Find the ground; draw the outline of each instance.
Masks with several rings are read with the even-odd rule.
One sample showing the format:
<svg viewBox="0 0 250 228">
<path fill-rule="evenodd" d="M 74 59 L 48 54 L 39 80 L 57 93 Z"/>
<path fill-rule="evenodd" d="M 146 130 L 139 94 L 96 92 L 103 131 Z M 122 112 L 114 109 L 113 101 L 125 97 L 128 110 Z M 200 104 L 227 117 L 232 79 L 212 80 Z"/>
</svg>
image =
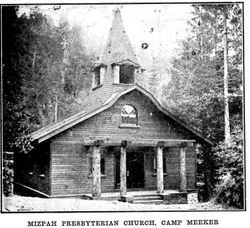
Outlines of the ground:
<svg viewBox="0 0 250 228">
<path fill-rule="evenodd" d="M 90 200 L 80 199 L 49 199 L 34 197 L 27 197 L 15 195 L 13 196 L 3 198 L 3 211 L 52 211 L 160 211 L 165 210 L 169 211 L 188 210 L 186 211 L 193 210 L 238 210 L 235 208 L 229 207 L 227 208 L 219 204 L 215 204 L 213 201 L 203 203 L 187 204 L 164 205 L 144 204 L 137 204 L 125 203 L 117 201 Z"/>
</svg>

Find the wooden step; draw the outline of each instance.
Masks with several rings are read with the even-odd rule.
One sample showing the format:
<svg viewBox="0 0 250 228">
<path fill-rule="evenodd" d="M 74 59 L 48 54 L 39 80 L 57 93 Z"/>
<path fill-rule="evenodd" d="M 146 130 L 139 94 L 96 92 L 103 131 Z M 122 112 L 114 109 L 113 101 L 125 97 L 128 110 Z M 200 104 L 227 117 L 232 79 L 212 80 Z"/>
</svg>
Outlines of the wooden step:
<svg viewBox="0 0 250 228">
<path fill-rule="evenodd" d="M 158 200 L 154 199 L 156 200 L 134 200 L 133 203 L 136 204 L 162 204 L 163 202 L 163 200 L 162 199 Z"/>
<path fill-rule="evenodd" d="M 133 195 L 134 198 L 141 197 L 162 197 L 157 194 L 146 194 L 144 195 Z"/>
<path fill-rule="evenodd" d="M 133 198 L 133 203 L 138 204 L 162 204 L 163 202 L 162 197 L 156 194 L 147 194 L 145 195 L 134 195 Z"/>
<path fill-rule="evenodd" d="M 144 199 L 151 200 L 157 200 L 162 199 L 162 197 L 157 195 L 154 195 L 150 196 L 135 196 L 133 197 L 135 201 L 136 200 L 146 200 Z"/>
<path fill-rule="evenodd" d="M 148 200 L 146 201 L 160 200 L 164 200 L 160 197 L 147 197 L 149 198 L 143 197 L 139 197 L 141 198 L 133 198 L 133 201 L 141 201 L 141 200 L 143 201 Z"/>
</svg>

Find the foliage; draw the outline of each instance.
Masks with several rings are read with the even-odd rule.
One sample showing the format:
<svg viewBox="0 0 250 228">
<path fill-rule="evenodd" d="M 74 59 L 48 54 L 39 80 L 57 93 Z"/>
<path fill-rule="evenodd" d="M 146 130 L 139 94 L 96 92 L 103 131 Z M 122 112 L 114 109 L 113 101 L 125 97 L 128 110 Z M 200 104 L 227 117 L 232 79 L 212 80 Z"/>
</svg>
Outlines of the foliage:
<svg viewBox="0 0 250 228">
<path fill-rule="evenodd" d="M 238 208 L 243 208 L 244 204 L 243 199 L 244 184 L 243 163 L 243 132 L 239 126 L 234 129 L 232 133 L 232 141 L 230 145 L 226 145 L 223 141 L 214 149 L 216 154 L 219 168 L 217 170 L 219 178 L 219 182 L 216 186 L 215 194 L 215 198 L 217 202 L 227 204 L 225 205 L 240 207 Z"/>
<path fill-rule="evenodd" d="M 14 174 L 13 167 L 11 166 L 14 166 L 10 163 L 5 162 L 3 169 L 3 189 L 4 193 L 6 196 L 10 195 L 13 191 L 13 182 Z"/>
<path fill-rule="evenodd" d="M 76 97 L 78 96 L 82 89 L 86 89 L 90 87 L 90 72 L 91 64 L 90 57 L 86 54 L 85 47 L 83 46 L 81 37 L 82 29 L 78 26 L 74 25 L 69 31 L 64 32 L 64 49 L 65 53 L 64 58 L 64 67 L 65 71 L 64 73 L 65 77 L 64 78 L 65 82 L 64 87 L 64 91 Z M 68 27 L 65 24 L 60 26 Z"/>
<path fill-rule="evenodd" d="M 230 23 L 228 27 L 229 45 L 229 91 L 232 96 L 230 96 L 230 106 L 234 105 L 235 109 L 230 108 L 230 114 L 236 115 L 240 112 L 241 106 L 241 99 L 237 99 L 242 95 L 241 87 L 242 89 L 242 42 L 241 19 L 240 6 L 236 4 L 230 7 L 219 5 L 194 5 L 193 17 L 190 23 L 190 34 L 188 39 L 181 41 L 179 50 L 177 50 L 177 55 L 172 59 L 171 74 L 171 81 L 166 89 L 165 100 L 169 102 L 166 104 L 175 114 L 201 131 L 203 135 L 209 138 L 216 143 L 223 140 L 224 129 L 221 123 L 223 123 L 224 106 L 223 89 L 224 89 L 223 82 L 224 60 L 223 53 L 223 19 L 224 11 L 227 10 L 228 15 L 231 15 L 229 19 Z"/>
<path fill-rule="evenodd" d="M 29 16 L 23 15 L 17 17 L 18 7 L 10 6 L 5 6 L 2 8 L 3 14 L 3 86 L 4 146 L 4 150 L 17 151 L 24 151 L 20 147 L 20 142 L 25 142 L 21 147 L 27 149 L 27 141 L 24 136 L 35 130 L 61 119 L 81 108 L 77 99 L 80 91 L 87 90 L 90 85 L 90 75 L 88 74 L 92 59 L 86 54 L 81 37 L 82 31 L 76 26 L 72 28 L 63 24 L 59 26 L 55 26 L 52 20 L 41 12 L 38 7 L 31 7 Z"/>
<path fill-rule="evenodd" d="M 3 138 L 6 143 L 4 145 L 4 149 L 11 151 L 12 145 L 19 133 L 22 129 L 21 122 L 23 121 L 22 110 L 20 111 L 19 101 L 21 100 L 21 78 L 15 63 L 13 61 L 14 58 L 17 58 L 17 54 L 15 50 L 20 50 L 21 51 L 19 45 L 19 40 L 16 35 L 19 31 L 17 24 L 17 18 L 15 14 L 15 7 L 8 8 L 2 7 L 3 18 L 9 18 L 3 25 L 3 34 L 6 34 L 7 37 L 3 36 L 2 38 L 3 46 L 3 74 L 5 75 L 3 78 L 3 113 L 4 125 Z"/>
<path fill-rule="evenodd" d="M 16 139 L 15 146 L 15 150 L 20 152 L 21 153 L 27 154 L 28 153 L 34 149 L 34 146 L 32 145 L 32 141 L 29 136 L 25 135 L 21 136 L 20 136 Z"/>
<path fill-rule="evenodd" d="M 59 48 L 54 38 L 54 30 L 42 14 L 35 10 L 31 12 L 30 19 L 23 15 L 19 19 L 16 15 L 16 10 L 14 7 L 4 6 L 3 9 L 3 71 L 3 93 L 4 137 L 4 150 L 13 150 L 19 137 L 37 128 L 44 123 L 44 117 L 47 115 L 46 110 L 52 91 L 51 86 L 56 75 L 55 71 L 51 73 L 52 65 L 57 63 L 57 57 Z M 53 50 L 57 54 L 53 56 Z"/>
<path fill-rule="evenodd" d="M 228 73 L 229 107 L 231 129 L 233 129 L 237 126 L 242 126 L 242 13 L 240 4 L 206 4 L 202 5 L 198 4 L 193 4 L 193 16 L 189 23 L 190 31 L 187 39 L 180 41 L 180 46 L 172 60 L 171 69 L 171 80 L 165 90 L 165 105 L 177 116 L 193 126 L 205 136 L 217 144 L 224 141 L 224 114 L 225 106 L 223 76 L 224 78 L 224 47 L 223 43 L 224 29 L 224 25 L 223 21 L 226 15 L 228 23 Z M 222 174 L 214 171 L 220 166 L 213 151 L 204 146 L 200 148 L 199 153 L 198 175 L 202 177 L 206 187 L 212 189 Z M 208 188 L 206 191 L 211 192 Z"/>
</svg>

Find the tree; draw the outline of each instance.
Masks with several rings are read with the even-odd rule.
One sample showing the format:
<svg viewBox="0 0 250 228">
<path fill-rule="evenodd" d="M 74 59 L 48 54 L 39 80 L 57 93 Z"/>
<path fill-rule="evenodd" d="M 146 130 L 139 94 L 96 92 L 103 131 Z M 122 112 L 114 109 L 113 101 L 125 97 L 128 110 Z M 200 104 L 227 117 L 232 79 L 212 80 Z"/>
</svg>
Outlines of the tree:
<svg viewBox="0 0 250 228">
<path fill-rule="evenodd" d="M 224 115 L 229 116 L 225 110 L 225 94 L 228 99 L 230 118 L 230 123 L 233 131 L 242 122 L 242 41 L 241 8 L 240 4 L 226 4 L 222 5 L 218 4 L 206 5 L 193 5 L 193 18 L 189 21 L 190 29 L 190 34 L 188 39 L 181 41 L 179 53 L 172 59 L 171 73 L 172 77 L 171 81 L 167 87 L 165 95 L 166 105 L 178 116 L 197 128 L 201 133 L 216 143 L 224 141 L 225 137 L 225 132 L 228 136 L 228 127 L 224 128 Z M 214 153 L 204 148 L 200 147 L 201 163 L 201 169 L 207 177 L 206 183 L 210 182 L 212 187 L 216 182 L 217 176 L 215 171 L 218 166 Z M 227 40 L 228 48 L 223 46 L 223 38 L 225 38 L 225 22 L 224 18 L 226 10 L 228 16 L 227 33 Z M 229 94 L 225 93 L 227 85 L 224 88 L 224 78 L 228 80 L 228 90 Z M 227 67 L 228 76 L 224 77 L 224 73 Z M 209 160 L 209 164 L 204 164 L 204 160 Z M 228 55 L 226 53 L 226 49 L 228 49 Z"/>
<path fill-rule="evenodd" d="M 228 93 L 228 50 L 227 31 L 227 11 L 225 8 L 224 13 L 224 43 L 223 47 L 224 51 L 224 95 L 225 109 L 224 113 L 225 125 L 225 142 L 226 144 L 230 144 L 231 139 L 230 132 L 229 108 Z"/>
<path fill-rule="evenodd" d="M 16 139 L 25 129 L 23 123 L 25 120 L 24 106 L 21 103 L 23 93 L 22 92 L 22 78 L 19 70 L 22 63 L 21 59 L 18 58 L 21 56 L 26 57 L 28 46 L 28 42 L 25 40 L 25 30 L 21 30 L 24 24 L 24 22 L 16 17 L 16 8 L 3 6 L 2 9 L 3 20 L 2 27 L 3 34 L 2 38 L 3 46 L 3 57 L 2 61 L 3 65 L 3 120 L 3 130 L 4 150 L 9 151 L 13 150 L 14 143 Z M 25 64 L 23 67 L 25 68 Z M 20 34 L 24 33 L 23 35 Z"/>
<path fill-rule="evenodd" d="M 232 133 L 231 144 L 224 142 L 219 143 L 215 150 L 219 167 L 217 171 L 219 177 L 219 181 L 216 186 L 215 197 L 216 201 L 230 206 L 235 206 L 240 208 L 244 208 L 244 184 L 243 161 L 243 133 L 242 128 L 239 126 L 235 127 Z"/>
<path fill-rule="evenodd" d="M 212 133 L 207 126 L 203 126 L 205 121 L 201 121 L 201 116 L 208 118 L 207 108 L 213 106 L 214 101 L 219 102 L 220 107 L 224 99 L 224 95 L 223 75 L 224 77 L 223 32 L 224 26 L 223 22 L 224 10 L 225 5 L 194 5 L 194 16 L 190 23 L 191 30 L 189 38 L 180 44 L 181 48 L 176 58 L 173 57 L 171 71 L 172 77 L 171 81 L 166 89 L 166 100 L 170 101 L 170 108 L 184 119 L 183 113 L 192 112 L 191 118 L 186 119 L 187 122 L 195 125 L 198 129 L 202 130 L 205 135 L 215 141 L 221 141 L 220 137 L 218 138 L 216 132 Z M 231 15 L 228 27 L 228 53 L 229 51 L 228 63 L 229 103 L 233 103 L 241 97 L 242 93 L 242 49 L 241 16 L 240 6 L 236 4 L 227 8 L 229 14 Z M 222 118 L 218 117 L 220 123 Z M 215 130 L 217 127 L 213 127 Z"/>
<path fill-rule="evenodd" d="M 91 67 L 93 63 L 93 55 L 87 53 L 83 43 L 82 35 L 83 31 L 79 26 L 75 25 L 72 27 L 70 27 L 67 21 L 61 21 L 59 28 L 61 32 L 63 49 L 63 57 L 61 74 L 62 78 L 60 91 L 62 96 L 57 96 L 57 107 L 58 119 L 61 119 L 74 113 L 81 110 L 81 99 L 83 93 L 83 100 L 90 91 L 92 74 L 91 76 Z"/>
<path fill-rule="evenodd" d="M 81 37 L 82 32 L 79 27 L 75 27 L 71 28 L 62 24 L 58 27 L 54 25 L 53 20 L 46 15 L 42 13 L 39 7 L 30 7 L 27 15 L 23 14 L 18 18 L 16 14 L 18 7 L 10 6 L 3 6 L 3 62 L 4 66 L 3 71 L 4 75 L 3 79 L 4 123 L 4 146 L 6 150 L 13 150 L 18 142 L 23 142 L 22 137 L 37 129 L 47 125 L 77 111 L 81 108 L 80 103 L 77 99 L 83 90 L 87 91 L 90 86 L 90 68 L 92 60 L 86 53 Z M 66 39 L 69 45 L 64 45 Z M 66 62 L 65 53 L 68 53 Z"/>
</svg>

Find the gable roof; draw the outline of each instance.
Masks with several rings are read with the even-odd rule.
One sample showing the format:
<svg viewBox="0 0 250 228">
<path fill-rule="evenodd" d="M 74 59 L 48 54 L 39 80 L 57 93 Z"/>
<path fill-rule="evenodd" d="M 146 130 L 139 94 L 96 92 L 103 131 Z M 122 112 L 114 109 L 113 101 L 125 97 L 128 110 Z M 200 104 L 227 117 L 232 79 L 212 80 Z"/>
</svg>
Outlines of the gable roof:
<svg viewBox="0 0 250 228">
<path fill-rule="evenodd" d="M 120 62 L 124 60 L 129 60 L 133 62 L 138 65 L 137 59 L 129 39 L 123 24 L 123 19 L 122 21 L 121 13 L 119 9 L 116 9 L 113 20 L 108 37 L 108 39 L 101 58 L 101 63 L 103 63 L 107 65 Z"/>
<path fill-rule="evenodd" d="M 38 130 L 34 132 L 30 135 L 33 140 L 38 140 L 38 143 L 42 142 L 60 133 L 93 116 L 109 108 L 122 96 L 134 90 L 137 90 L 149 98 L 156 106 L 159 110 L 179 124 L 207 143 L 212 145 L 213 143 L 187 124 L 180 120 L 160 105 L 160 104 L 152 94 L 137 84 L 135 84 L 111 95 L 106 101 L 102 103 L 94 102 L 95 105 L 89 110 L 84 110 L 72 116 L 58 122 L 56 122 Z"/>
</svg>

